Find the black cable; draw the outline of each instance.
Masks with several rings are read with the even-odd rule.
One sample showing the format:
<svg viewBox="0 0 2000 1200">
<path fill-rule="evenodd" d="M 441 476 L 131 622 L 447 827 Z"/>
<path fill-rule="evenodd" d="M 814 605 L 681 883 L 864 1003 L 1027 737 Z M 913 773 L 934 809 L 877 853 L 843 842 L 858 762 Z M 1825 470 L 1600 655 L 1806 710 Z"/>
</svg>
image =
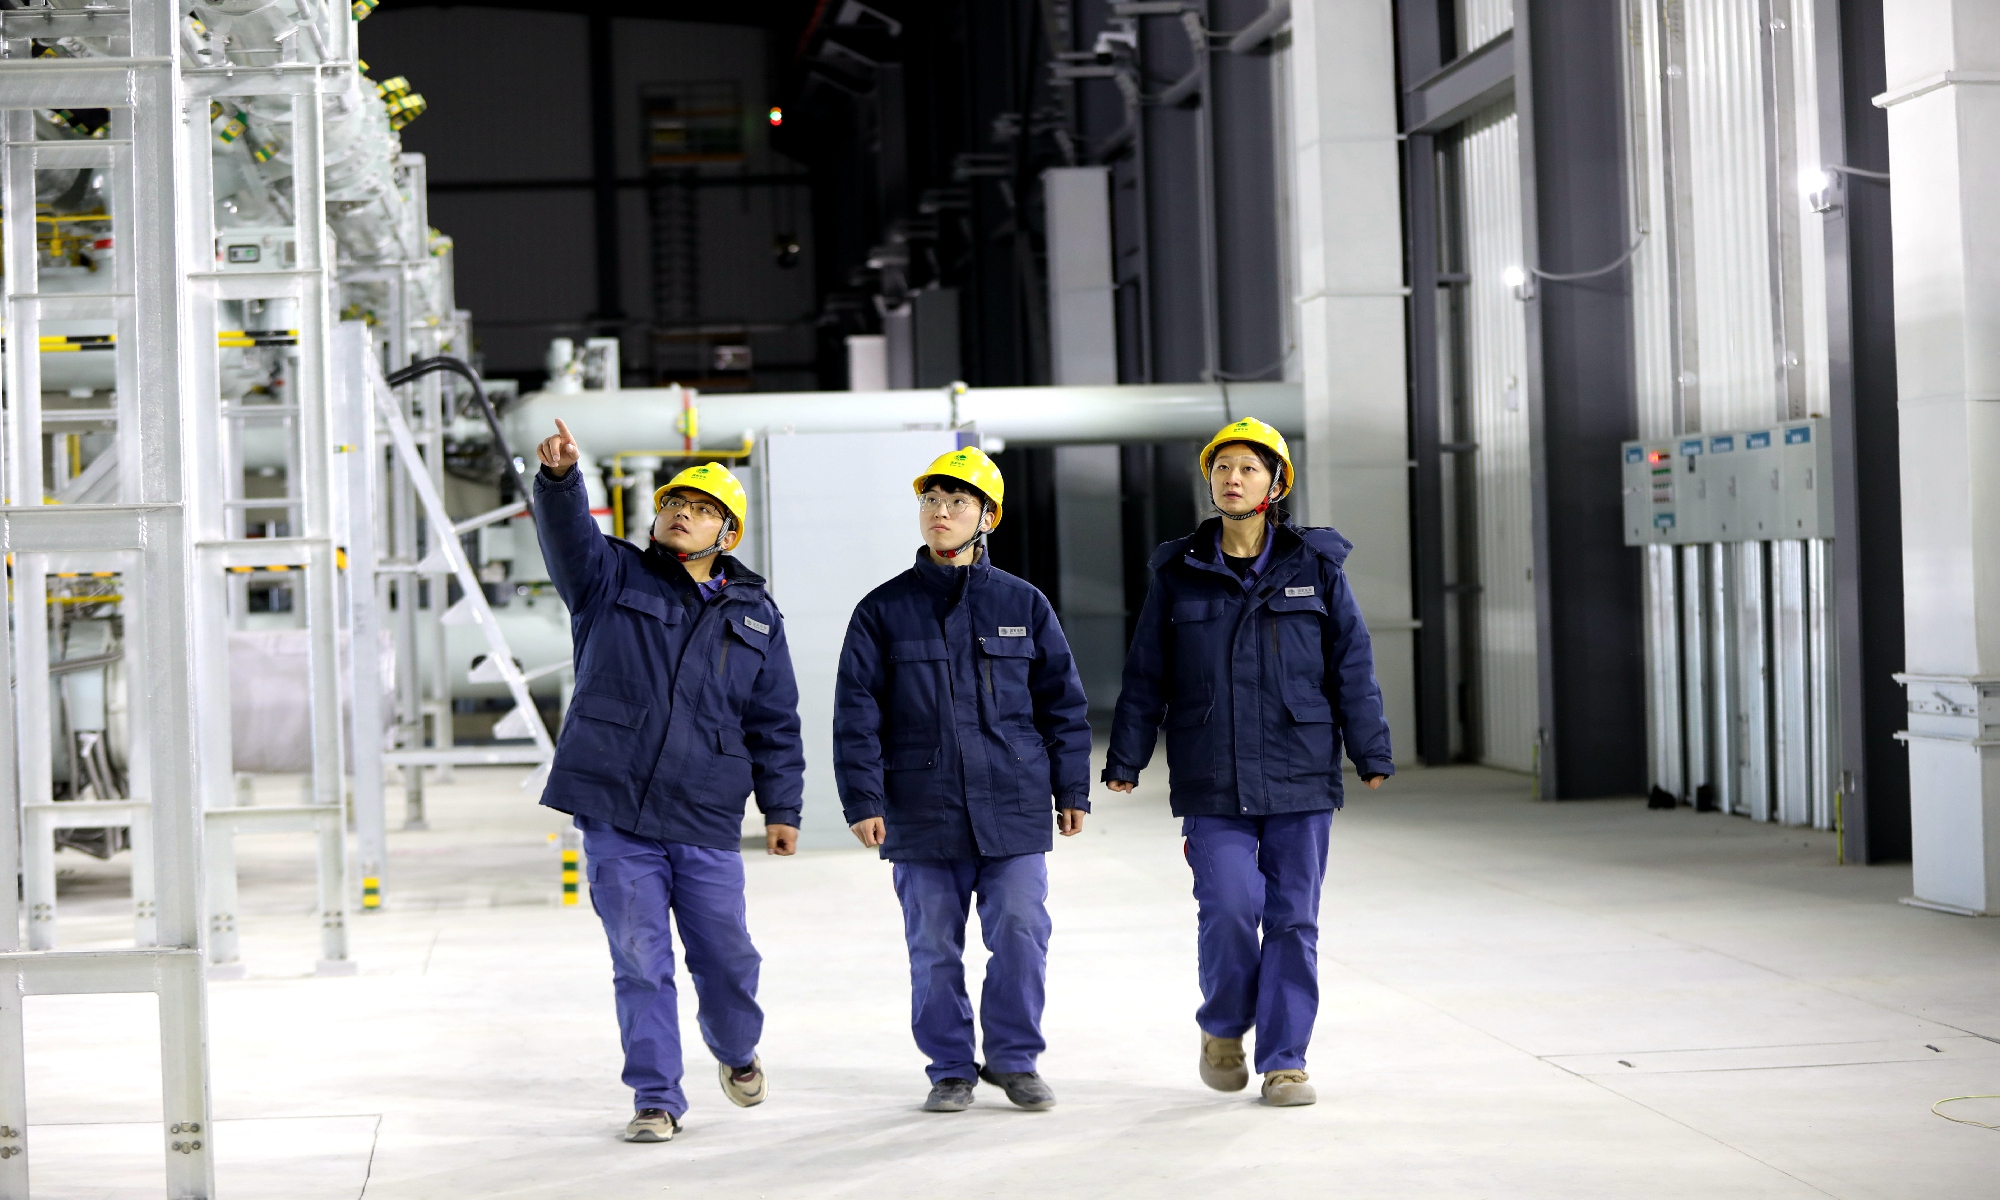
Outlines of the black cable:
<svg viewBox="0 0 2000 1200">
<path fill-rule="evenodd" d="M 428 374 L 445 371 L 457 374 L 469 382 L 505 464 L 507 468 L 514 471 L 517 491 L 532 523 L 539 524 L 533 497 L 532 480 L 525 477 L 525 464 L 512 453 L 502 431 L 494 408 L 485 393 L 478 375 L 463 361 L 450 356 L 436 356 L 416 361 L 388 375 L 385 380 L 391 388 L 399 387 Z"/>
</svg>

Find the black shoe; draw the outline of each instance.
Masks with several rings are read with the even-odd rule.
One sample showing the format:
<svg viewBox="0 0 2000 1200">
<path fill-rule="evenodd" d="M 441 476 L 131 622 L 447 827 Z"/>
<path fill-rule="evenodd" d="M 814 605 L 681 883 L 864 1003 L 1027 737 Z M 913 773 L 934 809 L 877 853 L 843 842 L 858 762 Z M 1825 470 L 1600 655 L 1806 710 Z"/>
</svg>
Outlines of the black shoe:
<svg viewBox="0 0 2000 1200">
<path fill-rule="evenodd" d="M 960 1112 L 971 1106 L 974 1086 L 973 1081 L 957 1078 L 946 1078 L 935 1082 L 927 1099 L 922 1106 L 922 1111 L 933 1112 Z"/>
<path fill-rule="evenodd" d="M 1001 1073 L 982 1066 L 979 1072 L 981 1080 L 1003 1088 L 1010 1102 L 1023 1109 L 1040 1111 L 1054 1107 L 1056 1102 L 1052 1089 L 1036 1072 Z"/>
</svg>

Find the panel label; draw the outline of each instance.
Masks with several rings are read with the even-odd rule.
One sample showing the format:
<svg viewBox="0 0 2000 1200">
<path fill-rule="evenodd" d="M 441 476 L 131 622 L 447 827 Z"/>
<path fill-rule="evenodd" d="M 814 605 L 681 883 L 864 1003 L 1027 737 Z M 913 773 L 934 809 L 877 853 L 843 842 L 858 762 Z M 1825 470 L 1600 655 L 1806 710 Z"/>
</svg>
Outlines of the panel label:
<svg viewBox="0 0 2000 1200">
<path fill-rule="evenodd" d="M 1643 448 L 1635 445 L 1626 447 L 1624 453 L 1624 461 L 1628 464 L 1637 464 L 1644 461 L 1644 453 Z"/>
<path fill-rule="evenodd" d="M 1786 429 L 1784 433 L 1784 441 L 1786 445 L 1792 445 L 1809 443 L 1811 438 L 1811 426 Z"/>
<path fill-rule="evenodd" d="M 1673 528 L 1675 523 L 1674 514 L 1670 512 L 1655 513 L 1653 521 L 1655 528 L 1664 530 Z"/>
<path fill-rule="evenodd" d="M 1745 449 L 1749 450 L 1769 448 L 1771 434 L 1767 430 L 1745 434 Z"/>
<path fill-rule="evenodd" d="M 1680 442 L 1679 453 L 1684 456 L 1697 456 L 1703 452 L 1703 439 L 1697 438 L 1686 439 Z"/>
<path fill-rule="evenodd" d="M 1709 450 L 1710 454 L 1729 453 L 1735 449 L 1735 440 L 1734 435 L 1713 436 L 1710 440 Z"/>
</svg>

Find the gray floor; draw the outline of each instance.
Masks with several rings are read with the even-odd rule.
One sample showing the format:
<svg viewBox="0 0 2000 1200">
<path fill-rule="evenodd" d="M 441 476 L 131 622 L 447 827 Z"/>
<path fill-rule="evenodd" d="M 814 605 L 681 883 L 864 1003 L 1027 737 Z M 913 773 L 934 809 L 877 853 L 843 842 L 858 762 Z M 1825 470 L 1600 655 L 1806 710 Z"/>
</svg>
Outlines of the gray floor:
<svg viewBox="0 0 2000 1200">
<path fill-rule="evenodd" d="M 1156 785 L 1113 798 L 1052 859 L 1055 924 L 1044 1070 L 1063 1101 L 1051 1114 L 1018 1113 L 984 1087 L 975 1110 L 951 1117 L 916 1112 L 926 1084 L 906 1027 L 906 969 L 886 867 L 860 851 L 749 858 L 752 923 L 764 954 L 771 1102 L 741 1111 L 721 1099 L 705 1052 L 691 1055 L 687 1131 L 668 1146 L 627 1146 L 606 952 L 590 910 L 555 907 L 557 816 L 520 801 L 514 771 L 460 772 L 456 785 L 432 789 L 432 832 L 395 834 L 389 910 L 356 921 L 357 978 L 307 978 L 316 947 L 306 840 L 274 836 L 242 842 L 246 979 L 211 987 L 220 1196 L 397 1198 L 1118 1196 L 1583 1197 L 2000 1196 L 2000 1133 L 1932 1116 L 1933 1100 L 2000 1089 L 2000 925 L 1906 908 L 1907 869 L 1834 867 L 1831 836 L 1625 802 L 1535 804 L 1519 776 L 1460 768 L 1406 773 L 1337 818 L 1322 920 L 1323 1007 L 1310 1065 L 1321 1103 L 1287 1111 L 1204 1090 L 1195 1078 L 1193 908 L 1176 830 Z M 157 1065 L 146 997 L 46 997 L 28 1002 L 36 1196 L 159 1195 Z M 64 856 L 63 944 L 111 944 L 128 935 L 123 865 Z M 2000 1124 L 2000 1101 L 1976 1101 L 1946 1111 Z"/>
</svg>

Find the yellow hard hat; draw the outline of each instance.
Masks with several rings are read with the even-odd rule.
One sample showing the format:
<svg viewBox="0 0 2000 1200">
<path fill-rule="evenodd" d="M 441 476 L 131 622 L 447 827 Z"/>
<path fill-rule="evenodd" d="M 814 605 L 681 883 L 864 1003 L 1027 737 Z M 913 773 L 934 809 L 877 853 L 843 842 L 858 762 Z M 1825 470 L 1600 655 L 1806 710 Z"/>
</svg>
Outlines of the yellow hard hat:
<svg viewBox="0 0 2000 1200">
<path fill-rule="evenodd" d="M 1001 521 L 1005 482 L 998 467 L 983 451 L 975 447 L 965 447 L 940 456 L 913 480 L 913 493 L 922 496 L 926 482 L 930 477 L 940 475 L 963 481 L 976 488 L 992 501 L 994 508 L 992 528 L 996 528 Z"/>
<path fill-rule="evenodd" d="M 652 503 L 657 514 L 668 493 L 677 488 L 688 488 L 700 491 L 715 498 L 733 515 L 739 531 L 747 526 L 747 496 L 741 484 L 731 472 L 717 461 L 681 470 L 665 485 L 655 490 Z"/>
<path fill-rule="evenodd" d="M 1294 478 L 1293 466 L 1286 441 L 1282 434 L 1272 426 L 1255 418 L 1243 418 L 1221 429 L 1201 451 L 1200 466 L 1204 479 L 1208 475 L 1213 457 L 1221 446 L 1231 443 L 1241 442 L 1263 447 L 1274 452 L 1282 462 L 1282 489 L 1274 499 L 1280 499 L 1292 490 Z"/>
</svg>

